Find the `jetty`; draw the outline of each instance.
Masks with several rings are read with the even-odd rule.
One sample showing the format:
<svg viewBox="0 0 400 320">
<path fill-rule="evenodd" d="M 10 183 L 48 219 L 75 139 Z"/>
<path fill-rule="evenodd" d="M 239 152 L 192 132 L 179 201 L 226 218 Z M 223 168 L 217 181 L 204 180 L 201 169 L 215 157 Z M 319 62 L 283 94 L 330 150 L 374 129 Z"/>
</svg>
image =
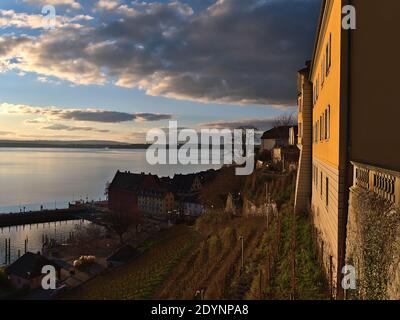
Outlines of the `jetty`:
<svg viewBox="0 0 400 320">
<path fill-rule="evenodd" d="M 99 207 L 91 203 L 86 204 L 82 204 L 76 205 L 70 205 L 70 207 L 65 209 L 59 209 L 36 211 L 29 212 L 23 213 L 22 212 L 18 213 L 0 214 L 0 228 L 14 226 L 33 224 L 42 223 L 64 221 L 75 220 L 82 219 L 91 221 L 96 223 L 99 217 L 103 214 L 102 210 L 99 210 Z"/>
</svg>

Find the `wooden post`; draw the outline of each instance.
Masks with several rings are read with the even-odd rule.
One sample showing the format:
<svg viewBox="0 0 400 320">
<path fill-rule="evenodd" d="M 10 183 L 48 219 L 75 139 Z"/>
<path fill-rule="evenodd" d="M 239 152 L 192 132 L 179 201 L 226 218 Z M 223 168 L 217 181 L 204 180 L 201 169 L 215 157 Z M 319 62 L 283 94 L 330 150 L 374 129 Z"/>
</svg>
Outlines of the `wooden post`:
<svg viewBox="0 0 400 320">
<path fill-rule="evenodd" d="M 398 207 L 400 207 L 400 177 L 398 176 L 397 175 L 395 182 L 395 202 Z"/>
<path fill-rule="evenodd" d="M 9 240 L 5 239 L 5 263 L 7 266 L 8 251 L 8 241 Z"/>
<path fill-rule="evenodd" d="M 333 300 L 333 258 L 334 257 L 330 256 L 329 261 L 329 265 L 330 281 L 330 292 L 331 300 Z"/>
<path fill-rule="evenodd" d="M 8 242 L 8 263 L 12 262 L 11 261 L 11 240 L 9 237 Z"/>
<path fill-rule="evenodd" d="M 296 215 L 294 211 L 293 212 L 292 238 L 291 253 L 291 266 L 292 289 L 292 299 L 295 300 L 296 298 Z"/>
</svg>

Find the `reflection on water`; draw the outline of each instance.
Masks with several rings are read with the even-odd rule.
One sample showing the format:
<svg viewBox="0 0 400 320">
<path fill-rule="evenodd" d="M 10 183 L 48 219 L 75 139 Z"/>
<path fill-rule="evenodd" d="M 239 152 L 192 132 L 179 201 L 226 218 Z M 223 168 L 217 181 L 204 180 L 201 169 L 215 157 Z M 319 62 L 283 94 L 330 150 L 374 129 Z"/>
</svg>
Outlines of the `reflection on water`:
<svg viewBox="0 0 400 320">
<path fill-rule="evenodd" d="M 147 163 L 144 150 L 117 150 L 95 149 L 47 149 L 25 148 L 0 148 L 0 213 L 17 212 L 21 211 L 38 210 L 42 204 L 45 209 L 64 208 L 70 201 L 82 199 L 96 200 L 103 199 L 106 181 L 111 181 L 117 170 L 140 173 L 142 172 L 156 174 L 160 176 L 172 176 L 178 173 L 187 174 L 220 167 L 219 165 L 164 165 L 152 166 Z"/>
<path fill-rule="evenodd" d="M 8 227 L 0 228 L 0 266 L 4 265 L 6 260 L 5 255 L 6 239 L 10 239 L 11 255 L 11 262 L 15 261 L 18 257 L 18 254 L 23 255 L 25 251 L 25 240 L 28 240 L 27 251 L 34 252 L 42 251 L 43 240 L 44 238 L 53 239 L 60 244 L 65 243 L 70 238 L 71 232 L 75 231 L 77 226 L 87 226 L 91 224 L 91 222 L 80 220 L 68 221 L 56 222 Z"/>
</svg>

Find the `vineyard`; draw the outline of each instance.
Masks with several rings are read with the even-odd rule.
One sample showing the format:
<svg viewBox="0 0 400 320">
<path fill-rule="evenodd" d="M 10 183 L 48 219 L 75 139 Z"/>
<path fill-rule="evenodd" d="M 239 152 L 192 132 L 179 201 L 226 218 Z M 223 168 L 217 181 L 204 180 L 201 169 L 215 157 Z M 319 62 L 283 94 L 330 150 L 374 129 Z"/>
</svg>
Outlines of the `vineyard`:
<svg viewBox="0 0 400 320">
<path fill-rule="evenodd" d="M 203 217 L 211 227 L 212 220 L 218 224 L 208 230 L 200 220 L 197 226 L 205 237 L 195 249 L 182 260 L 155 296 L 158 299 L 193 299 L 195 292 L 202 291 L 206 299 L 215 300 L 225 299 L 232 300 L 255 299 L 265 300 L 288 299 L 328 299 L 326 282 L 317 262 L 312 243 L 310 223 L 307 217 L 301 215 L 297 217 L 296 226 L 297 230 L 295 251 L 292 246 L 293 210 L 292 206 L 283 206 L 280 215 L 271 221 L 261 217 L 247 218 L 233 218 L 223 213 L 213 213 L 213 217 Z M 292 258 L 296 261 L 295 277 L 293 279 Z M 242 236 L 243 238 L 243 269 L 242 266 Z"/>
<path fill-rule="evenodd" d="M 250 216 L 236 217 L 217 207 L 199 218 L 194 227 L 180 225 L 163 232 L 156 238 L 143 244 L 140 249 L 144 253 L 133 262 L 123 267 L 111 270 L 76 289 L 66 298 L 75 299 L 191 299 L 202 297 L 209 300 L 277 299 L 325 299 L 329 298 L 326 282 L 318 262 L 313 243 L 310 220 L 307 215 L 293 215 L 293 177 L 276 176 L 255 174 L 247 180 L 245 189 L 252 193 L 255 202 L 265 200 L 265 193 L 258 186 L 265 186 L 263 179 L 270 179 L 269 183 L 273 188 L 272 198 L 279 204 L 279 212 L 265 216 Z"/>
<path fill-rule="evenodd" d="M 121 300 L 144 299 L 151 298 L 156 290 L 183 256 L 185 256 L 195 243 L 198 236 L 195 231 L 186 226 L 176 226 L 169 230 L 165 231 L 154 241 L 148 242 L 141 248 L 143 255 L 128 265 L 112 270 L 105 274 L 99 276 L 73 291 L 65 298 L 70 299 L 101 300 L 116 299 Z"/>
</svg>

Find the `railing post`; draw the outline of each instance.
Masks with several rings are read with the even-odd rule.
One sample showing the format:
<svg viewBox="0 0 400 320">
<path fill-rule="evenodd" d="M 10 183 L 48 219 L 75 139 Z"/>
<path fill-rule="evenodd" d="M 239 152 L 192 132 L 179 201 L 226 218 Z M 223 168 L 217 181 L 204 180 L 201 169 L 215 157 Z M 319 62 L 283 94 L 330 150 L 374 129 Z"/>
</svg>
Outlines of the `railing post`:
<svg viewBox="0 0 400 320">
<path fill-rule="evenodd" d="M 353 165 L 353 187 L 355 188 L 357 185 L 357 175 L 358 165 L 357 167 L 354 163 Z"/>
<path fill-rule="evenodd" d="M 376 191 L 374 189 L 374 180 L 375 172 L 374 170 L 370 170 L 369 173 L 369 188 L 371 192 L 372 192 Z"/>
<path fill-rule="evenodd" d="M 394 191 L 395 196 L 395 200 L 396 206 L 399 206 L 400 208 L 400 177 L 398 176 L 396 176 L 395 185 L 395 193 Z"/>
</svg>

